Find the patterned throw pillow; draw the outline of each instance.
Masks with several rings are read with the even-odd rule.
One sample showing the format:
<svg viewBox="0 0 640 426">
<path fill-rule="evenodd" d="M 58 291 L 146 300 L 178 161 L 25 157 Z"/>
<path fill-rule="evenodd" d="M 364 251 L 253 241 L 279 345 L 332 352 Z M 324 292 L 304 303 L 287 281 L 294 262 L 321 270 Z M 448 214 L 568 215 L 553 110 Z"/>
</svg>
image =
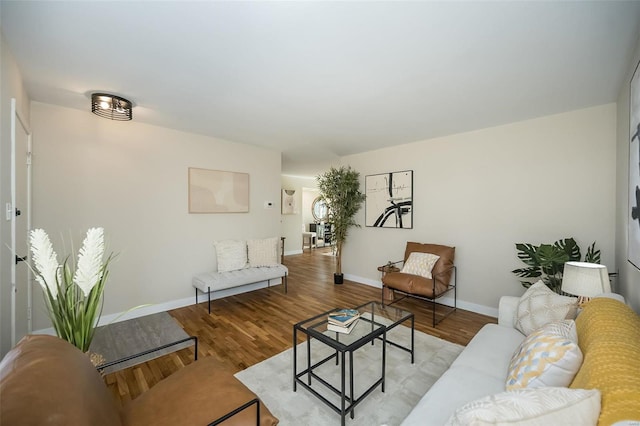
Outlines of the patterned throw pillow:
<svg viewBox="0 0 640 426">
<path fill-rule="evenodd" d="M 218 272 L 223 272 L 236 270 L 246 268 L 247 260 L 247 245 L 245 241 L 231 240 L 225 240 L 223 241 L 216 241 L 214 244 L 216 250 L 217 268 Z"/>
<path fill-rule="evenodd" d="M 526 335 L 546 324 L 550 322 L 565 319 L 574 319 L 577 311 L 577 298 L 558 295 L 546 286 L 542 281 L 538 281 L 527 290 L 520 299 L 517 308 L 515 319 L 514 327 L 521 332 Z"/>
<path fill-rule="evenodd" d="M 577 342 L 577 332 L 574 320 L 564 320 L 547 324 L 538 330 L 530 334 L 520 345 L 512 357 L 509 368 L 506 384 L 506 390 L 511 390 L 523 388 L 533 388 L 549 386 L 568 386 L 571 382 L 582 364 L 583 356 Z"/>
<path fill-rule="evenodd" d="M 432 276 L 431 272 L 435 264 L 440 257 L 436 255 L 429 253 L 412 252 L 405 263 L 401 272 L 407 274 L 418 275 L 432 280 Z"/>
<path fill-rule="evenodd" d="M 274 238 L 261 239 L 257 240 L 247 240 L 248 254 L 248 259 L 250 267 L 264 267 L 275 266 L 279 264 L 278 259 L 278 238 L 274 237 Z"/>
<path fill-rule="evenodd" d="M 601 396 L 599 390 L 572 389 L 557 387 L 545 387 L 547 388 L 524 389 L 491 395 L 471 402 L 457 409 L 447 423 L 448 426 L 469 425 L 516 425 L 520 426 L 563 425 L 596 425 L 599 417 Z"/>
</svg>

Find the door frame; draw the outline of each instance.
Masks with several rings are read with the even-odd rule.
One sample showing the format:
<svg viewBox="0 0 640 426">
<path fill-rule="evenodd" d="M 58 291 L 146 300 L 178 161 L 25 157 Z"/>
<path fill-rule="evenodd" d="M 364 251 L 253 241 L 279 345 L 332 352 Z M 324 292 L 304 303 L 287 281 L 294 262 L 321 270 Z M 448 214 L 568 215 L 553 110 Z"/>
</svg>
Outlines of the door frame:
<svg viewBox="0 0 640 426">
<path fill-rule="evenodd" d="M 17 108 L 17 102 L 15 98 L 11 98 L 11 212 L 11 234 L 11 303 L 11 343 L 13 347 L 16 343 L 16 291 L 17 287 L 16 278 L 16 217 L 16 154 L 17 150 L 16 141 L 16 131 L 18 123 L 22 128 L 27 136 L 27 162 L 26 166 L 27 178 L 27 200 L 26 213 L 27 229 L 31 231 L 31 203 L 32 182 L 31 169 L 32 134 L 26 121 Z M 31 268 L 27 269 L 27 328 L 28 332 L 32 332 L 32 277 Z M 26 258 L 30 261 L 30 250 L 29 243 L 27 240 L 27 249 Z"/>
</svg>

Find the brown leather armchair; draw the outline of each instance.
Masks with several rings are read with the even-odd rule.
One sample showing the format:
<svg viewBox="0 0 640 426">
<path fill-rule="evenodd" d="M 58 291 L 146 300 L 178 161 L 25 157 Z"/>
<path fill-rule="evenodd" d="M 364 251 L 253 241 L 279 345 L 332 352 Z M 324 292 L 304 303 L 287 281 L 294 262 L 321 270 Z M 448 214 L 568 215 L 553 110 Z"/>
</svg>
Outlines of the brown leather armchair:
<svg viewBox="0 0 640 426">
<path fill-rule="evenodd" d="M 188 365 L 163 380 L 123 407 L 114 399 L 97 370 L 92 365 L 88 356 L 67 342 L 54 336 L 32 335 L 24 337 L 5 357 L 0 364 L 0 425 L 63 425 L 67 426 L 156 425 L 201 425 L 244 426 L 248 425 L 275 426 L 279 422 L 250 390 L 225 369 L 212 357 L 207 357 Z"/>
<path fill-rule="evenodd" d="M 393 262 L 378 269 L 384 272 L 382 279 L 383 286 L 382 295 L 382 303 L 385 304 L 385 294 L 391 293 L 391 302 L 386 304 L 395 303 L 407 297 L 415 298 L 432 302 L 434 328 L 441 321 L 456 310 L 457 297 L 456 284 L 456 268 L 454 264 L 455 247 L 433 244 L 425 244 L 414 242 L 408 242 L 406 247 L 403 261 Z M 412 252 L 430 253 L 440 257 L 434 265 L 431 272 L 432 278 L 430 279 L 423 276 L 410 274 L 402 272 L 402 266 L 407 260 Z M 454 306 L 445 313 L 441 318 L 436 321 L 436 305 L 444 306 L 435 301 L 453 290 Z M 399 298 L 394 297 L 396 292 L 402 293 L 403 297 Z"/>
</svg>

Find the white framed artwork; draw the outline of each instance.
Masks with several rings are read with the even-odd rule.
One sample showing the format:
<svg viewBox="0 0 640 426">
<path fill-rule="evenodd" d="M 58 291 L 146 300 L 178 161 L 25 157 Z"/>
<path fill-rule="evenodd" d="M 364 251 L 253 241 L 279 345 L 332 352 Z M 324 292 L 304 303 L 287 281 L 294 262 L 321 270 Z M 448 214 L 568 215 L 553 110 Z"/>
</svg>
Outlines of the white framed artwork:
<svg viewBox="0 0 640 426">
<path fill-rule="evenodd" d="M 365 176 L 365 192 L 366 196 L 365 207 L 365 225 L 369 227 L 392 228 L 413 229 L 413 170 L 408 170 Z"/>
<path fill-rule="evenodd" d="M 236 172 L 203 169 L 197 168 L 188 168 L 188 199 L 189 213 L 244 213 L 249 212 L 249 174 Z"/>
</svg>

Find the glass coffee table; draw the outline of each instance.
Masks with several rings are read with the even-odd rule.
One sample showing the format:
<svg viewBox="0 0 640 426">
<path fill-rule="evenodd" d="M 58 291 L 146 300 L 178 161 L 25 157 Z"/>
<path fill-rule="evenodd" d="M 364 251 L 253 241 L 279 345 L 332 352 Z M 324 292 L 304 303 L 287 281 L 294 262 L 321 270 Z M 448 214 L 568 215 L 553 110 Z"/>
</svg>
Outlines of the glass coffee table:
<svg viewBox="0 0 640 426">
<path fill-rule="evenodd" d="M 411 363 L 414 364 L 414 314 L 395 307 L 385 306 L 378 302 L 368 302 L 353 308 L 359 311 L 360 316 L 350 334 L 327 330 L 328 314 L 340 308 L 336 308 L 295 324 L 293 328 L 293 389 L 295 393 L 298 383 L 326 404 L 341 416 L 341 424 L 345 426 L 345 418 L 348 413 L 353 420 L 355 407 L 367 396 L 379 386 L 384 393 L 385 376 L 386 344 L 392 345 L 410 353 Z M 377 339 L 382 340 L 381 351 L 381 376 L 369 387 L 358 396 L 354 395 L 353 355 L 356 350 L 367 344 L 373 345 Z M 400 324 L 410 320 L 411 328 L 410 348 L 387 339 L 387 333 Z M 333 385 L 316 373 L 315 369 L 333 359 L 340 368 L 340 381 L 339 388 Z M 298 373 L 297 346 L 298 331 L 306 336 L 306 367 Z M 331 355 L 313 361 L 311 339 L 319 341 L 333 350 Z M 314 388 L 320 386 L 340 396 L 340 405 L 336 405 Z M 348 361 L 348 381 L 346 372 L 347 366 Z"/>
</svg>

